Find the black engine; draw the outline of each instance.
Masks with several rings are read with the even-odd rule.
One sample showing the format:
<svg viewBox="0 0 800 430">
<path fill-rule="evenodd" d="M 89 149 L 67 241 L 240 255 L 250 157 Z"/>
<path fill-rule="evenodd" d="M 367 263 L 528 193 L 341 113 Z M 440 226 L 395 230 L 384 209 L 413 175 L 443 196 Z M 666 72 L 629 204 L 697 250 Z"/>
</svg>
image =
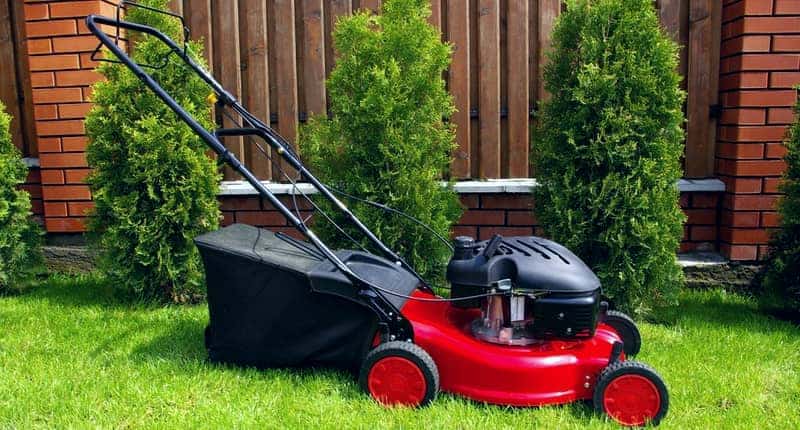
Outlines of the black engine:
<svg viewBox="0 0 800 430">
<path fill-rule="evenodd" d="M 600 305 L 600 281 L 587 265 L 569 250 L 554 242 L 534 236 L 504 238 L 496 234 L 491 240 L 475 242 L 471 237 L 456 237 L 454 255 L 448 265 L 447 278 L 452 287 L 452 298 L 467 298 L 452 302 L 457 308 L 482 308 L 482 317 L 473 322 L 473 334 L 480 339 L 497 343 L 516 345 L 530 344 L 539 339 L 558 338 L 573 339 L 593 336 L 597 324 Z"/>
</svg>

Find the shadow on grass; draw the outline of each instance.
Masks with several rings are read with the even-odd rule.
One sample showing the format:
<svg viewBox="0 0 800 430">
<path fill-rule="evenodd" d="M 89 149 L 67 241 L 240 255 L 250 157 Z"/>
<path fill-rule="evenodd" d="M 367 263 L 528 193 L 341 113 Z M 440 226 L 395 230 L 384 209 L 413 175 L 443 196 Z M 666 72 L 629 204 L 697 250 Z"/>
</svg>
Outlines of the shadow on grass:
<svg viewBox="0 0 800 430">
<path fill-rule="evenodd" d="M 688 327 L 706 325 L 710 324 L 724 327 L 735 328 L 751 332 L 755 331 L 767 333 L 783 333 L 792 338 L 800 338 L 800 330 L 790 323 L 778 319 L 766 313 L 760 311 L 754 300 L 746 299 L 741 296 L 731 294 L 721 290 L 709 290 L 683 293 L 678 306 L 659 308 L 654 313 L 653 323 L 669 326 L 679 325 Z"/>
</svg>

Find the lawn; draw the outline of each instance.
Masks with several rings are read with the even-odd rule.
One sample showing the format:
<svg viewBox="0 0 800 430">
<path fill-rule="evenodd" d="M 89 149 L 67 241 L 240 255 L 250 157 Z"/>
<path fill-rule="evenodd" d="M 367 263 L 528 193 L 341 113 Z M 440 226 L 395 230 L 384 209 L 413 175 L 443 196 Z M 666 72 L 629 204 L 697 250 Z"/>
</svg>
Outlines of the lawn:
<svg viewBox="0 0 800 430">
<path fill-rule="evenodd" d="M 331 370 L 283 370 L 259 371 L 206 364 L 201 335 L 208 318 L 205 306 L 176 307 L 126 306 L 117 301 L 100 278 L 58 276 L 22 293 L 0 299 L 0 428 L 60 427 L 253 428 L 495 428 L 617 428 L 585 404 L 527 409 L 484 405 L 443 394 L 433 405 L 422 410 L 382 409 L 361 393 L 351 376 Z M 671 392 L 671 410 L 660 428 L 800 428 L 800 329 L 758 313 L 749 299 L 719 291 L 683 292 L 680 307 L 660 311 L 659 323 L 641 324 L 644 343 L 639 359 L 652 365 L 665 377 Z"/>
</svg>

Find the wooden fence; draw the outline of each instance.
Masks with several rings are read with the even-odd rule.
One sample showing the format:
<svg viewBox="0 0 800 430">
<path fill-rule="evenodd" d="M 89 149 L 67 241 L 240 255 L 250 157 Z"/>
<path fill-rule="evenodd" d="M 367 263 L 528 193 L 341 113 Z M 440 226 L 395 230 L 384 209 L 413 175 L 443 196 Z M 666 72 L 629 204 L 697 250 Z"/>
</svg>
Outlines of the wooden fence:
<svg viewBox="0 0 800 430">
<path fill-rule="evenodd" d="M 446 77 L 458 111 L 452 119 L 457 128 L 457 145 L 450 173 L 457 178 L 501 178 L 530 176 L 529 155 L 529 133 L 537 103 L 544 97 L 541 74 L 553 24 L 562 7 L 559 0 L 431 0 L 431 23 L 441 29 L 443 37 L 454 45 L 453 62 Z M 242 98 L 245 105 L 259 117 L 268 118 L 281 134 L 293 141 L 300 123 L 310 115 L 326 113 L 325 79 L 336 61 L 331 42 L 331 31 L 337 19 L 359 9 L 379 10 L 381 0 L 246 0 L 228 1 L 196 0 L 171 0 L 172 9 L 185 15 L 193 37 L 206 40 L 206 54 L 214 73 L 226 87 Z M 712 114 L 717 103 L 721 2 L 717 0 L 660 0 L 655 2 L 666 31 L 682 46 L 680 70 L 688 91 L 685 174 L 688 178 L 713 176 L 716 122 Z M 250 165 L 259 177 L 279 179 L 266 160 L 250 146 L 238 141 L 228 141 L 227 145 Z"/>
<path fill-rule="evenodd" d="M 11 132 L 12 140 L 25 156 L 35 155 L 37 151 L 33 115 L 32 94 L 27 56 L 27 42 L 24 36 L 24 19 L 21 2 L 17 0 L 0 0 L 0 100 L 6 107 L 6 112 L 12 115 Z"/>
</svg>

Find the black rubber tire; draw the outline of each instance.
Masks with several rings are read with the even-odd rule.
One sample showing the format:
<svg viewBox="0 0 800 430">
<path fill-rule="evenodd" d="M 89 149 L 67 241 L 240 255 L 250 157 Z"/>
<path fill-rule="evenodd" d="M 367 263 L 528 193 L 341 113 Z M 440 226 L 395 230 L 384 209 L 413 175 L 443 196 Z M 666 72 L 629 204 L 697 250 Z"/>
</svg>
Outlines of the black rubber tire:
<svg viewBox="0 0 800 430">
<path fill-rule="evenodd" d="M 414 363 L 422 373 L 426 385 L 425 394 L 422 400 L 417 407 L 422 407 L 427 405 L 435 399 L 439 391 L 439 376 L 438 369 L 434 361 L 428 353 L 421 347 L 411 342 L 391 341 L 379 345 L 370 351 L 366 356 L 361 366 L 359 374 L 359 384 L 363 391 L 374 398 L 371 393 L 368 384 L 368 376 L 373 366 L 381 359 L 394 356 L 407 359 Z"/>
<path fill-rule="evenodd" d="M 659 393 L 660 399 L 660 406 L 658 412 L 648 424 L 657 426 L 666 415 L 669 408 L 669 394 L 665 383 L 662 377 L 652 368 L 642 363 L 634 361 L 617 361 L 606 367 L 601 373 L 597 380 L 593 396 L 593 402 L 595 410 L 600 413 L 607 414 L 604 405 L 604 397 L 608 386 L 617 378 L 621 376 L 633 374 L 643 376 L 652 382 L 655 386 Z"/>
<path fill-rule="evenodd" d="M 641 336 L 638 328 L 632 318 L 620 311 L 608 310 L 605 317 L 604 323 L 612 327 L 622 339 L 623 343 L 623 351 L 627 357 L 637 355 L 641 348 Z"/>
<path fill-rule="evenodd" d="M 209 324 L 205 327 L 204 334 L 204 345 L 207 350 L 209 349 L 211 332 L 211 328 Z"/>
</svg>

